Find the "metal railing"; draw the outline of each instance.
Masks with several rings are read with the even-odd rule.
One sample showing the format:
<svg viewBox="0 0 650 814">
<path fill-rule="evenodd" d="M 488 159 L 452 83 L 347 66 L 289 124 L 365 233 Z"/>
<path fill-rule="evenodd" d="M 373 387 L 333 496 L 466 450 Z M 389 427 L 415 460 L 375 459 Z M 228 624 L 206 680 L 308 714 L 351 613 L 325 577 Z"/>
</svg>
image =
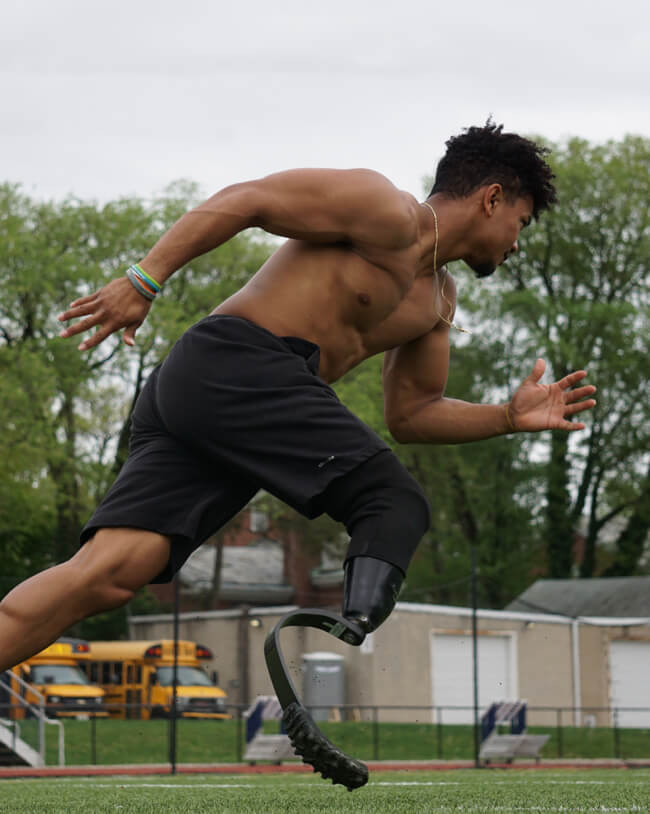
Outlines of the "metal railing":
<svg viewBox="0 0 650 814">
<path fill-rule="evenodd" d="M 231 718 L 227 720 L 185 718 L 180 712 L 175 719 L 142 720 L 152 708 L 144 705 L 105 705 L 105 712 L 120 713 L 126 717 L 119 719 L 109 716 L 84 715 L 85 720 L 65 719 L 68 757 L 72 764 L 150 763 L 163 764 L 170 763 L 172 731 L 175 736 L 179 763 L 243 762 L 246 746 L 246 705 L 227 705 Z M 370 706 L 341 705 L 310 710 L 317 717 L 326 717 L 317 723 L 335 744 L 362 760 L 472 761 L 474 754 L 474 728 L 472 723 L 453 723 L 464 714 L 469 722 L 473 707 Z M 541 759 L 591 759 L 650 760 L 650 724 L 646 729 L 620 726 L 618 722 L 636 712 L 641 720 L 650 715 L 650 708 L 611 708 L 527 707 L 529 719 L 543 722 L 528 726 L 528 732 L 551 736 L 541 752 Z M 264 732 L 280 732 L 279 721 L 266 721 Z M 588 721 L 590 725 L 574 726 L 574 720 Z M 596 726 L 599 721 L 607 721 L 606 725 Z"/>
<path fill-rule="evenodd" d="M 11 682 L 15 681 L 24 693 L 28 692 L 37 699 L 37 703 L 33 704 L 27 701 L 20 692 L 15 691 L 9 681 L 0 676 L 0 689 L 10 701 L 2 706 L 7 709 L 0 709 L 0 716 L 4 715 L 5 725 L 13 728 L 13 739 L 12 748 L 15 752 L 20 745 L 19 741 L 24 743 L 30 748 L 32 747 L 20 737 L 21 728 L 15 719 L 16 711 L 20 710 L 21 716 L 35 719 L 37 723 L 37 746 L 36 751 L 40 758 L 40 765 L 46 765 L 46 729 L 48 725 L 57 727 L 58 733 L 57 749 L 58 753 L 58 765 L 65 766 L 65 735 L 62 721 L 49 718 L 46 713 L 45 697 L 30 684 L 18 676 L 12 674 Z"/>
</svg>

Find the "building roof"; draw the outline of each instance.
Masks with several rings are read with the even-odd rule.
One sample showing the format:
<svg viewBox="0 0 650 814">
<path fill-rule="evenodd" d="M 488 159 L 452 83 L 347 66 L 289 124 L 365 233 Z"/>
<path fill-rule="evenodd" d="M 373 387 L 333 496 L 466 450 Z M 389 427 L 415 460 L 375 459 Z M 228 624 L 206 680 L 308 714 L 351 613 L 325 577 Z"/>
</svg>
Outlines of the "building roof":
<svg viewBox="0 0 650 814">
<path fill-rule="evenodd" d="M 620 618 L 629 617 L 650 617 L 650 577 L 617 577 L 606 578 L 538 580 L 505 608 L 509 611 L 561 614 L 570 617 L 586 616 Z"/>
<path fill-rule="evenodd" d="M 290 601 L 294 593 L 294 588 L 284 582 L 284 550 L 280 543 L 270 540 L 263 540 L 244 546 L 223 546 L 223 552 L 219 598 L 230 601 L 244 601 L 278 603 Z M 210 589 L 212 583 L 216 554 L 216 546 L 202 546 L 191 555 L 181 569 L 180 578 L 186 591 L 190 593 L 199 593 Z"/>
</svg>

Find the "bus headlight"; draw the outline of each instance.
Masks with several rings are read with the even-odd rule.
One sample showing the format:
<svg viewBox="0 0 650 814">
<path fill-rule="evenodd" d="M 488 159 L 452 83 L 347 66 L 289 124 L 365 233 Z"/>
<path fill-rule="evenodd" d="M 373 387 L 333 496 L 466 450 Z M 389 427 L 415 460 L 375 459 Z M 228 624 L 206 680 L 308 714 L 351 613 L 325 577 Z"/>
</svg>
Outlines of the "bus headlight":
<svg viewBox="0 0 650 814">
<path fill-rule="evenodd" d="M 49 702 L 53 704 L 58 704 L 61 702 L 61 698 L 57 696 L 53 696 L 49 697 Z"/>
</svg>

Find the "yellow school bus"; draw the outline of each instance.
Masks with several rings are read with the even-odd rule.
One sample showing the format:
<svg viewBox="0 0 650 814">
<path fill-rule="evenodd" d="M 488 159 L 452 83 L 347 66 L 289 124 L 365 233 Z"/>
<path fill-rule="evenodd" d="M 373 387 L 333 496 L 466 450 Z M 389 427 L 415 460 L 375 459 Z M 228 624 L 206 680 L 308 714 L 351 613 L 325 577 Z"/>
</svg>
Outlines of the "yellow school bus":
<svg viewBox="0 0 650 814">
<path fill-rule="evenodd" d="M 103 688 L 106 695 L 106 708 L 111 716 L 117 718 L 138 718 L 142 719 L 168 717 L 172 706 L 173 686 L 174 640 L 153 641 L 94 641 L 90 643 L 90 658 L 85 667 L 88 678 Z M 200 661 L 212 659 L 214 654 L 207 648 L 190 641 L 178 641 L 177 693 L 177 715 L 184 718 L 223 719 L 232 717 L 226 712 L 226 693 L 216 684 L 216 675 L 212 679 L 202 666 Z"/>
<path fill-rule="evenodd" d="M 8 673 L 9 682 L 13 691 L 23 697 L 27 703 L 37 706 L 39 702 L 38 696 L 29 688 L 33 688 L 45 698 L 45 710 L 48 717 L 87 719 L 90 715 L 106 717 L 107 713 L 104 708 L 104 690 L 90 681 L 80 666 L 89 656 L 89 643 L 80 639 L 62 638 L 34 656 L 12 668 Z M 10 706 L 10 718 L 21 719 L 26 715 L 25 708 L 16 701 L 15 696 L 7 695 Z M 22 679 L 27 685 L 18 681 L 17 678 Z"/>
</svg>

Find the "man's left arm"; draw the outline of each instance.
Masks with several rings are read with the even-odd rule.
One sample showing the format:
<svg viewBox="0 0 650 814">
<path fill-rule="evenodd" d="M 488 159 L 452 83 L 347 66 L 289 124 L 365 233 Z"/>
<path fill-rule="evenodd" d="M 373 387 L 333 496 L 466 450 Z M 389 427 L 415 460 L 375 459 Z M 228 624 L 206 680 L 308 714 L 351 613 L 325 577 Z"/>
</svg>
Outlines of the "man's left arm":
<svg viewBox="0 0 650 814">
<path fill-rule="evenodd" d="M 449 326 L 441 321 L 432 331 L 416 340 L 387 352 L 384 359 L 383 378 L 386 423 L 394 438 L 401 443 L 428 443 L 451 444 L 471 442 L 520 431 L 533 432 L 549 429 L 582 430 L 586 424 L 568 420 L 575 414 L 592 408 L 596 402 L 589 398 L 597 389 L 590 385 L 576 387 L 587 375 L 585 371 L 576 371 L 549 385 L 540 384 L 546 365 L 542 359 L 537 360 L 531 373 L 516 390 L 511 400 L 505 404 L 476 404 L 444 396 L 449 364 Z"/>
</svg>

